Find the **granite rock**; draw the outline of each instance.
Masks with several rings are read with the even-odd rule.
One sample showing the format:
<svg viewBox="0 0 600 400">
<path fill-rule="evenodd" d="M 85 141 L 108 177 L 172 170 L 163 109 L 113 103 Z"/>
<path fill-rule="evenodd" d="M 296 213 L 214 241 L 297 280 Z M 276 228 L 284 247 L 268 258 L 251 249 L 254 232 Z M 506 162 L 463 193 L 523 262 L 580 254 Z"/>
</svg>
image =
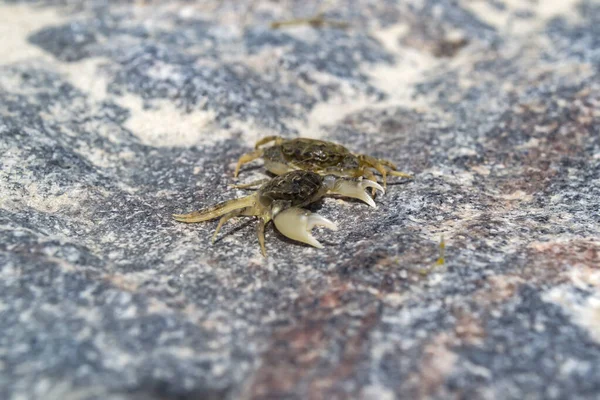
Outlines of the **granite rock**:
<svg viewBox="0 0 600 400">
<path fill-rule="evenodd" d="M 420 0 L 300 1 L 11 1 L 0 2 L 0 148 L 0 395 L 3 399 L 289 399 L 597 398 L 600 393 L 600 2 L 589 0 L 546 2 Z M 252 220 L 238 220 L 225 228 L 214 246 L 209 242 L 216 223 L 176 224 L 170 216 L 245 194 L 230 188 L 235 161 L 261 137 L 274 134 L 289 137 L 305 136 L 341 142 L 353 150 L 393 160 L 415 180 L 391 182 L 376 211 L 358 202 L 328 198 L 311 207 L 340 225 L 339 231 L 315 230 L 325 248 L 320 250 L 294 243 L 269 227 L 266 258 L 261 257 Z M 348 27 L 300 25 L 271 29 L 270 22 L 315 16 L 322 11 L 326 20 L 347 22 Z M 242 169 L 241 182 L 265 176 L 259 161 Z M 438 263 L 442 236 L 446 247 L 444 263 Z"/>
</svg>

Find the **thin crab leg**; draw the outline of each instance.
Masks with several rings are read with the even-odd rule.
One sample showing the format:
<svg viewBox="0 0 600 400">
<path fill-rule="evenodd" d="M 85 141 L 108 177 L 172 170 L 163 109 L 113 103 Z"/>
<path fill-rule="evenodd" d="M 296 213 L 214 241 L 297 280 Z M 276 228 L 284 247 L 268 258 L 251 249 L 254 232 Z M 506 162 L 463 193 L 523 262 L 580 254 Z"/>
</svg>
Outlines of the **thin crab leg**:
<svg viewBox="0 0 600 400">
<path fill-rule="evenodd" d="M 333 231 L 337 231 L 337 225 L 331 221 L 317 214 L 314 214 L 307 210 L 295 207 L 291 207 L 278 213 L 273 220 L 277 230 L 288 238 L 308 244 L 317 248 L 322 248 L 321 243 L 312 236 L 311 231 L 314 226 L 322 226 Z"/>
<path fill-rule="evenodd" d="M 386 169 L 378 160 L 373 157 L 365 155 L 360 155 L 358 156 L 364 165 L 365 165 L 375 169 L 382 175 L 382 180 L 384 188 L 387 188 L 387 171 Z"/>
<path fill-rule="evenodd" d="M 253 206 L 256 201 L 256 193 L 251 195 L 240 198 L 222 202 L 208 208 L 186 214 L 173 214 L 174 219 L 179 222 L 191 223 L 207 221 L 221 216 L 236 210 Z"/>
<path fill-rule="evenodd" d="M 413 176 L 407 173 L 401 172 L 397 170 L 397 166 L 393 163 L 387 160 L 383 159 L 377 159 L 377 162 L 382 165 L 388 168 L 387 172 L 389 175 L 411 179 L 413 178 Z"/>
<path fill-rule="evenodd" d="M 389 175 L 406 178 L 411 179 L 414 177 L 410 174 L 397 171 L 393 170 L 389 170 L 388 173 Z"/>
<path fill-rule="evenodd" d="M 382 180 L 384 188 L 387 188 L 387 175 L 389 175 L 407 178 L 412 178 L 412 176 L 408 174 L 402 172 L 398 172 L 396 166 L 391 162 L 387 160 L 381 159 L 377 159 L 373 157 L 365 155 L 358 155 L 359 159 L 366 165 L 377 170 L 382 176 Z"/>
<path fill-rule="evenodd" d="M 234 185 L 229 186 L 232 188 L 239 189 L 244 189 L 259 186 L 266 183 L 270 181 L 270 179 L 268 178 L 265 178 L 257 180 L 244 184 L 240 184 Z"/>
<path fill-rule="evenodd" d="M 263 156 L 263 149 L 259 149 L 249 153 L 243 154 L 239 159 L 236 166 L 234 173 L 234 177 L 237 177 L 241 166 L 254 160 Z"/>
<path fill-rule="evenodd" d="M 377 207 L 374 201 L 367 193 L 364 189 L 370 188 L 374 188 L 381 191 L 384 195 L 385 189 L 376 182 L 369 180 L 352 180 L 340 178 L 342 179 L 337 179 L 332 188 L 327 192 L 331 194 L 338 194 L 344 196 L 358 199 L 363 201 L 372 207 L 377 209 Z"/>
<path fill-rule="evenodd" d="M 397 170 L 397 166 L 393 163 L 390 161 L 383 159 L 376 159 L 377 162 L 385 166 L 390 168 L 390 169 L 395 171 Z"/>
<path fill-rule="evenodd" d="M 239 209 L 241 210 L 236 210 L 222 216 L 212 237 L 212 241 L 210 242 L 214 243 L 216 240 L 218 233 L 223 225 L 228 221 L 233 218 L 242 215 L 245 209 Z"/>
<path fill-rule="evenodd" d="M 256 142 L 255 147 L 255 149 L 257 149 L 261 146 L 268 143 L 275 141 L 277 145 L 282 143 L 284 139 L 279 136 L 275 135 L 273 136 L 268 136 L 263 138 Z"/>
<path fill-rule="evenodd" d="M 257 226 L 257 234 L 259 243 L 261 250 L 262 255 L 266 258 L 265 236 L 265 229 L 266 225 L 271 219 L 267 216 L 263 216 L 262 219 Z"/>
</svg>

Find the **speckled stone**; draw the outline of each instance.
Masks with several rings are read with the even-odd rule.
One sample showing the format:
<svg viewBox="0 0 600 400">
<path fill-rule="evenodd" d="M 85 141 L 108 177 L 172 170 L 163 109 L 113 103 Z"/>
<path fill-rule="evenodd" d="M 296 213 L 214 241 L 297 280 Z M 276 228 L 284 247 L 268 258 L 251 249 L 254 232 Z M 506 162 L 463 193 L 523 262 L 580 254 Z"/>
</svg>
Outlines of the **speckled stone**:
<svg viewBox="0 0 600 400">
<path fill-rule="evenodd" d="M 600 396 L 600 2 L 592 0 L 538 1 L 371 0 L 297 1 L 11 1 L 0 2 L 0 263 L 0 398 L 13 399 L 498 399 L 594 399 Z M 225 227 L 214 246 L 209 241 L 217 222 L 189 225 L 173 222 L 170 214 L 190 211 L 246 193 L 230 188 L 235 161 L 265 135 L 302 136 L 337 141 L 356 151 L 395 161 L 402 171 L 414 173 L 414 181 L 392 180 L 376 211 L 359 202 L 328 198 L 310 208 L 339 224 L 339 231 L 314 230 L 325 248 L 320 250 L 294 243 L 268 227 L 266 237 L 268 259 L 261 256 L 252 219 L 238 220 Z M 348 28 L 296 26 L 271 29 L 270 22 L 319 14 L 329 20 L 347 22 Z M 258 161 L 242 168 L 241 183 L 266 176 Z M 446 243 L 445 264 L 437 264 L 442 235 Z"/>
</svg>

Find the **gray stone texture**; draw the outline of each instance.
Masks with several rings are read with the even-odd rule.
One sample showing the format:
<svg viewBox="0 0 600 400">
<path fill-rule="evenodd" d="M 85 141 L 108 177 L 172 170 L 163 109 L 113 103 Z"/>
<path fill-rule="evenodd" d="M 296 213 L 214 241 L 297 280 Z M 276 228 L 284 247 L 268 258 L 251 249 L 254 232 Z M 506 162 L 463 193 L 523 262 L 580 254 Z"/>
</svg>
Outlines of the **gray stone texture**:
<svg viewBox="0 0 600 400">
<path fill-rule="evenodd" d="M 591 0 L 537 1 L 490 0 L 174 1 L 12 1 L 0 1 L 0 398 L 7 399 L 597 399 L 600 390 L 600 2 Z M 377 197 L 378 210 L 358 202 L 328 197 L 310 208 L 337 223 L 340 231 L 314 230 L 325 248 L 320 250 L 289 241 L 271 227 L 267 229 L 267 259 L 261 256 L 252 219 L 238 220 L 226 226 L 213 246 L 209 241 L 217 222 L 188 225 L 173 222 L 170 214 L 186 212 L 247 193 L 227 186 L 266 176 L 258 161 L 244 167 L 238 181 L 231 176 L 237 159 L 264 135 L 301 136 L 337 141 L 355 151 L 393 160 L 415 180 L 391 179 L 386 195 Z M 348 27 L 300 25 L 271 29 L 270 22 L 315 16 L 321 11 L 327 20 L 346 22 Z M 437 264 L 441 236 L 446 242 L 445 264 Z"/>
</svg>

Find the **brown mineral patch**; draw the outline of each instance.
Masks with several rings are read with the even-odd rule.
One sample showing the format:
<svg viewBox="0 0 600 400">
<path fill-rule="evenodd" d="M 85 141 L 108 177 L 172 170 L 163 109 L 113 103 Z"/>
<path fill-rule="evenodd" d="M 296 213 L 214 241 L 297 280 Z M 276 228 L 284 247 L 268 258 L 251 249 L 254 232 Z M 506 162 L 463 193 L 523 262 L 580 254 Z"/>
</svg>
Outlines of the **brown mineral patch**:
<svg viewBox="0 0 600 400">
<path fill-rule="evenodd" d="M 563 242 L 533 242 L 528 247 L 535 252 L 537 256 L 543 258 L 545 263 L 549 263 L 556 267 L 586 268 L 593 269 L 600 269 L 600 242 L 593 239 L 576 239 Z"/>
<path fill-rule="evenodd" d="M 432 51 L 433 55 L 437 57 L 452 57 L 456 55 L 460 49 L 468 45 L 469 41 L 463 37 L 444 37 L 435 44 Z"/>
<path fill-rule="evenodd" d="M 292 392 L 298 392 L 301 386 L 309 391 L 311 399 L 326 399 L 333 398 L 331 392 L 339 392 L 339 382 L 349 379 L 356 373 L 356 368 L 364 351 L 363 347 L 367 345 L 369 333 L 379 320 L 379 311 L 377 307 L 365 311 L 361 318 L 351 318 L 345 323 L 332 324 L 332 320 L 337 319 L 346 311 L 344 298 L 349 289 L 348 285 L 333 278 L 334 287 L 318 296 L 307 294 L 296 301 L 289 313 L 295 314 L 297 310 L 302 310 L 302 314 L 294 321 L 273 333 L 268 348 L 262 357 L 263 363 L 249 383 L 248 398 L 281 398 Z M 318 369 L 330 347 L 337 344 L 337 339 L 347 335 L 339 361 L 325 370 L 326 374 L 319 373 Z"/>
<path fill-rule="evenodd" d="M 504 171 L 505 177 L 498 185 L 502 193 L 512 193 L 520 190 L 530 194 L 535 194 L 547 188 L 550 183 L 558 177 L 558 166 L 562 159 L 581 157 L 586 138 L 590 136 L 594 125 L 598 120 L 596 93 L 586 90 L 582 90 L 576 93 L 567 95 L 559 92 L 551 94 L 542 100 L 530 103 L 519 103 L 513 107 L 512 113 L 507 114 L 494 133 L 489 136 L 490 139 L 486 146 L 491 150 L 489 154 L 490 161 L 511 166 Z M 510 141 L 514 139 L 513 132 L 525 133 L 524 143 L 516 144 Z M 541 71 L 538 79 L 542 82 L 546 79 Z"/>
<path fill-rule="evenodd" d="M 387 298 L 388 295 L 395 295 L 403 291 L 403 286 L 407 284 L 414 284 L 426 280 L 428 274 L 439 267 L 436 262 L 439 256 L 439 244 L 434 244 L 425 240 L 423 246 L 411 248 L 411 250 L 394 257 L 385 256 L 376 261 L 372 267 L 374 271 L 379 271 L 382 277 L 376 289 L 381 293 L 381 298 Z M 428 257 L 423 255 L 428 253 Z"/>
<path fill-rule="evenodd" d="M 510 163 L 518 166 L 511 169 L 508 176 L 504 181 L 499 183 L 499 188 L 501 192 L 508 195 L 521 192 L 530 195 L 534 195 L 546 189 L 553 179 L 558 175 L 558 171 L 553 164 L 553 160 L 550 159 L 548 154 L 542 149 L 539 148 L 529 149 L 527 155 L 520 160 L 511 160 Z"/>
<path fill-rule="evenodd" d="M 526 256 L 525 267 L 522 269 L 517 277 L 513 279 L 513 284 L 508 286 L 505 292 L 514 291 L 516 282 L 514 279 L 521 279 L 520 283 L 526 283 L 530 285 L 544 285 L 549 284 L 556 285 L 567 282 L 571 279 L 569 275 L 578 270 L 596 270 L 600 269 L 600 243 L 592 239 L 575 239 L 562 242 L 532 242 L 524 252 Z M 490 277 L 489 282 L 495 279 Z"/>
<path fill-rule="evenodd" d="M 125 275 L 121 274 L 114 274 L 108 275 L 103 276 L 105 280 L 113 285 L 119 289 L 129 292 L 135 292 L 138 287 L 138 283 L 131 279 Z"/>
<path fill-rule="evenodd" d="M 262 357 L 263 364 L 256 372 L 249 386 L 249 398 L 262 398 L 268 396 L 280 397 L 291 391 L 303 380 L 309 377 L 323 355 L 331 338 L 325 333 L 326 321 L 333 317 L 336 306 L 340 304 L 342 295 L 347 289 L 342 286 L 337 286 L 316 299 L 310 295 L 298 299 L 293 307 L 305 310 L 312 309 L 294 323 L 274 332 L 270 345 Z M 306 304 L 313 304 L 312 308 Z"/>
<path fill-rule="evenodd" d="M 469 44 L 469 40 L 459 31 L 445 29 L 438 25 L 432 25 L 419 20 L 414 20 L 411 24 L 410 31 L 402 38 L 401 43 L 404 45 L 430 54 L 437 58 L 445 58 L 454 57 L 461 49 Z"/>
<path fill-rule="evenodd" d="M 450 348 L 458 344 L 457 339 L 449 333 L 443 332 L 433 337 L 432 339 L 424 348 L 419 370 L 417 374 L 411 375 L 408 379 L 412 386 L 417 388 L 416 398 L 421 399 L 429 399 L 440 391 L 446 379 L 453 369 L 458 357 Z"/>
<path fill-rule="evenodd" d="M 345 344 L 341 358 L 336 367 L 328 374 L 324 376 L 315 378 L 310 386 L 310 398 L 315 400 L 320 399 L 328 399 L 332 398 L 332 394 L 328 393 L 335 385 L 352 377 L 356 372 L 356 368 L 364 352 L 364 347 L 367 346 L 369 333 L 379 320 L 379 314 L 376 310 L 369 312 L 361 319 L 359 328 L 357 333 L 349 337 Z"/>
<path fill-rule="evenodd" d="M 533 200 L 533 196 L 529 194 L 528 194 L 522 190 L 515 190 L 517 191 L 511 193 L 499 196 L 501 199 L 511 201 L 516 201 L 514 200 L 527 202 Z"/>
<path fill-rule="evenodd" d="M 316 323 L 307 322 L 297 324 L 292 327 L 276 332 L 272 338 L 271 344 L 262 358 L 263 364 L 256 372 L 249 389 L 250 398 L 261 398 L 268 395 L 279 396 L 291 391 L 309 372 L 315 365 L 325 350 L 326 341 L 324 339 L 323 327 Z"/>
<path fill-rule="evenodd" d="M 475 292 L 472 297 L 477 305 L 492 305 L 501 303 L 512 297 L 518 289 L 525 281 L 525 280 L 522 276 L 509 274 L 507 275 L 498 275 L 490 276 L 485 282 L 483 288 Z"/>
<path fill-rule="evenodd" d="M 324 295 L 319 299 L 319 303 L 321 307 L 329 309 L 334 308 L 340 305 L 340 300 L 339 293 L 335 292 L 329 292 Z"/>
<path fill-rule="evenodd" d="M 455 328 L 455 334 L 462 344 L 469 345 L 480 345 L 485 335 L 485 330 L 482 324 L 482 321 L 474 315 L 469 313 L 464 313 L 458 316 Z"/>
<path fill-rule="evenodd" d="M 558 284 L 566 282 L 570 279 L 565 273 L 574 267 L 585 265 L 599 265 L 597 248 L 590 249 L 584 244 L 567 245 L 563 244 L 543 244 L 538 241 L 529 246 L 529 250 L 524 251 L 526 257 L 525 266 L 519 271 L 512 274 L 490 276 L 485 282 L 484 286 L 473 294 L 473 298 L 477 304 L 486 305 L 492 305 L 501 303 L 512 297 L 522 284 L 535 285 Z"/>
<path fill-rule="evenodd" d="M 343 305 L 342 297 L 350 288 L 348 283 L 337 276 L 332 276 L 327 282 L 328 286 L 323 293 L 323 288 L 308 286 L 304 288 L 300 297 L 296 299 L 293 305 L 295 310 L 299 310 L 316 307 L 322 312 L 325 310 L 329 310 Z"/>
</svg>

